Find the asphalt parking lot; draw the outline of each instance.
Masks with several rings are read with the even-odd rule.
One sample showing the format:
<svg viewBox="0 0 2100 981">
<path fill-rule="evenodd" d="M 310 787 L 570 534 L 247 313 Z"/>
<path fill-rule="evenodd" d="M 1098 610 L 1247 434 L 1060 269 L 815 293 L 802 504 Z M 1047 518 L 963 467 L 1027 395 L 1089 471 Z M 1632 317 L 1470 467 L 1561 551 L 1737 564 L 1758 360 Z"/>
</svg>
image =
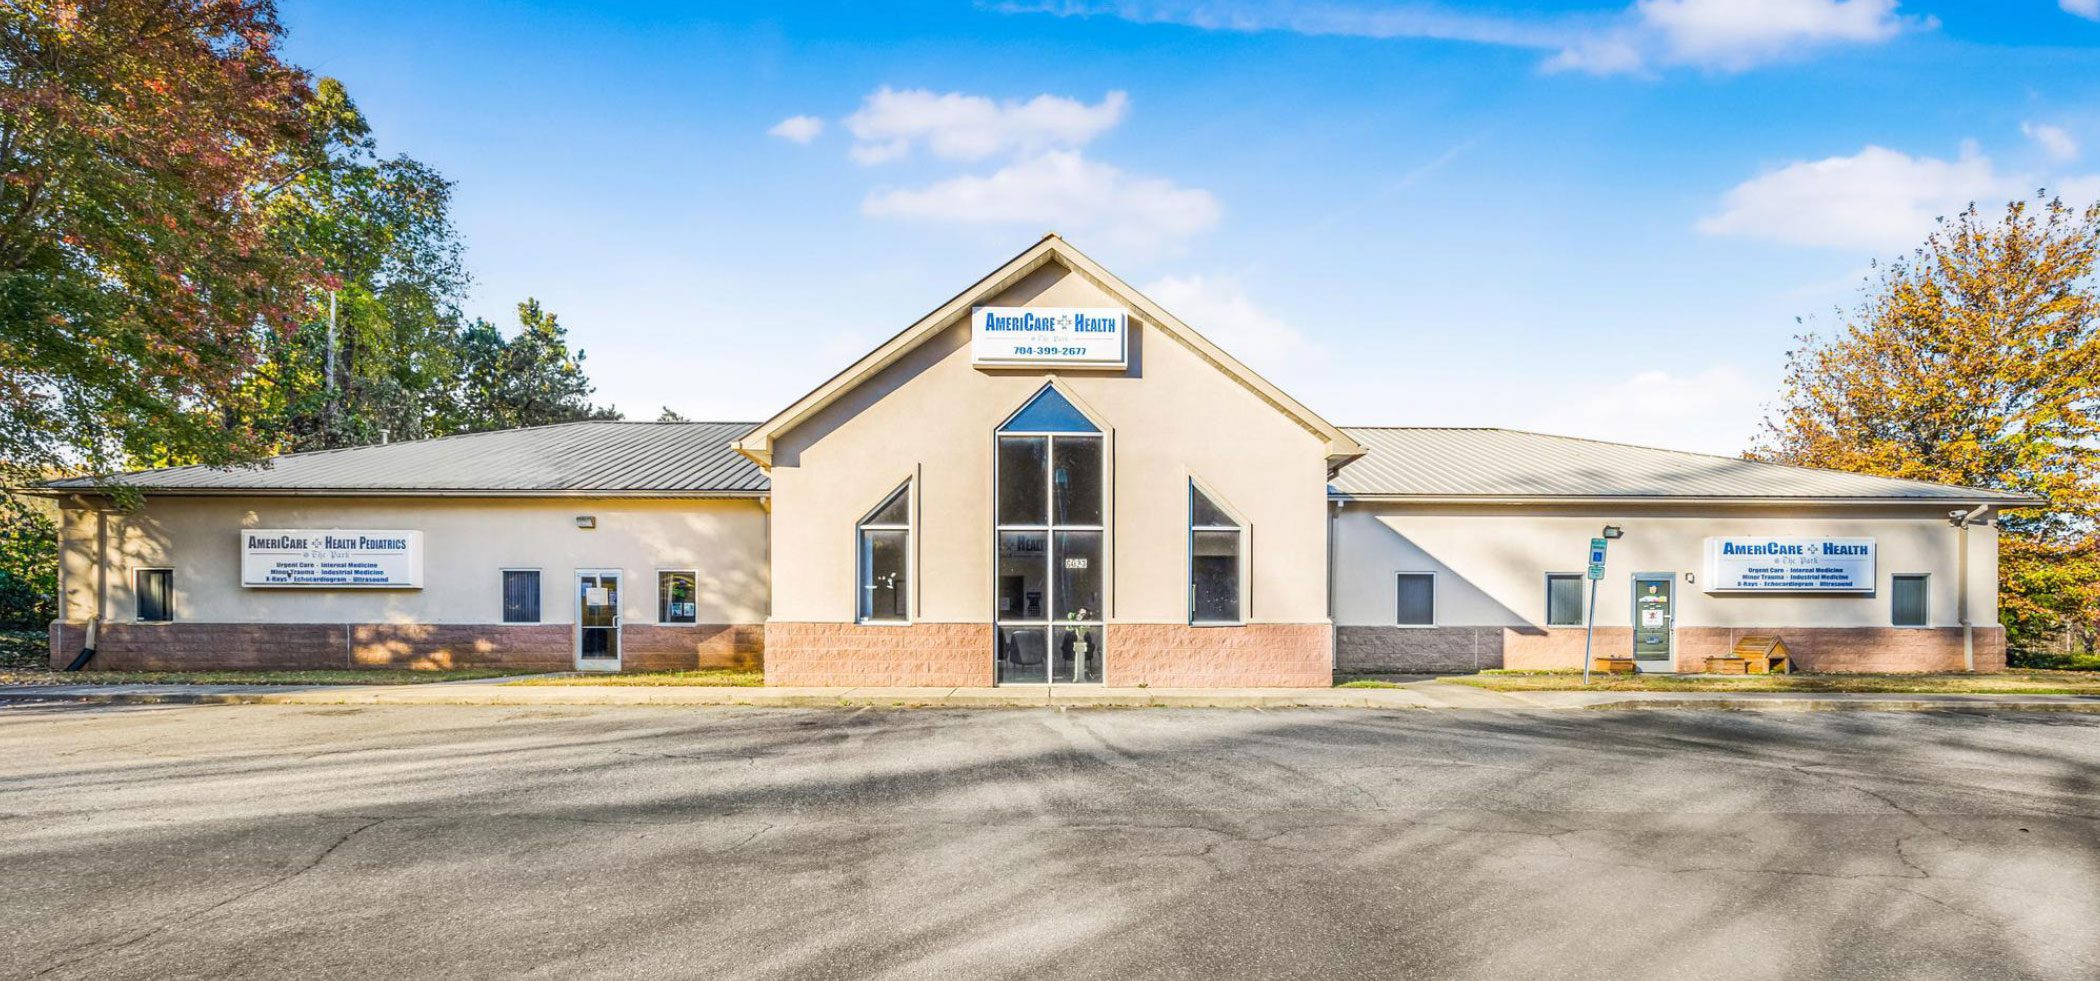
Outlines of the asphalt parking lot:
<svg viewBox="0 0 2100 981">
<path fill-rule="evenodd" d="M 0 710 L 0 899 L 4 977 L 1019 977 L 2091 977 L 2100 972 L 2100 718 L 2040 714 L 1382 713 L 1358 710 L 819 710 L 17 706 Z"/>
</svg>

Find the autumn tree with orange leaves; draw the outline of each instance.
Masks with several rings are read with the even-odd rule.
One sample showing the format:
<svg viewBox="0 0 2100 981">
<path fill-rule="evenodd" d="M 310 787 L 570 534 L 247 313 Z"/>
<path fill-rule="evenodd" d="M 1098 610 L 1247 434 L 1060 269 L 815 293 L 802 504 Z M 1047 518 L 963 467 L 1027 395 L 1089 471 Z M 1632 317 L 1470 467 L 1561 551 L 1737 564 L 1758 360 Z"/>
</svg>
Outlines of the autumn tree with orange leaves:
<svg viewBox="0 0 2100 981">
<path fill-rule="evenodd" d="M 1785 463 L 2018 492 L 2047 499 L 2048 507 L 2007 510 L 2000 518 L 2001 613 L 2015 657 L 2042 664 L 2070 642 L 2089 655 L 2100 636 L 2100 539 L 2093 520 L 2100 509 L 2100 265 L 2100 205 L 2079 210 L 2057 199 L 2012 202 L 2001 217 L 1986 217 L 1973 206 L 1942 224 L 1913 255 L 1882 268 L 1860 306 L 1832 336 L 1808 337 L 1790 354 L 1783 392 L 1753 456 Z"/>
<path fill-rule="evenodd" d="M 295 252 L 272 246 L 264 206 L 269 196 L 316 162 L 316 140 L 305 108 L 313 92 L 308 74 L 279 59 L 280 26 L 269 0 L 12 0 L 0 5 L 0 460 L 18 473 L 168 460 L 232 462 L 266 451 L 268 440 L 226 405 L 266 335 L 291 329 L 321 272 Z"/>
</svg>

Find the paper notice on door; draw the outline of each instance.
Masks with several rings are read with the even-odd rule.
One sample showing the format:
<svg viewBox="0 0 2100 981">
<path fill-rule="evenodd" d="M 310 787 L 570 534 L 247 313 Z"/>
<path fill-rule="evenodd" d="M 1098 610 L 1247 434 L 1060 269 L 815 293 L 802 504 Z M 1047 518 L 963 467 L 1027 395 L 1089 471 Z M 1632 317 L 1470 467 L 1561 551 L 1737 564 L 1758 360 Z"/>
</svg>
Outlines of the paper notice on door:
<svg viewBox="0 0 2100 981">
<path fill-rule="evenodd" d="M 585 591 L 585 604 L 596 606 L 603 606 L 609 604 L 609 590 L 605 587 L 587 587 Z"/>
<path fill-rule="evenodd" d="M 1664 626 L 1664 612 L 1658 608 L 1649 608 L 1641 610 L 1640 619 L 1640 625 L 1644 628 L 1660 628 Z"/>
</svg>

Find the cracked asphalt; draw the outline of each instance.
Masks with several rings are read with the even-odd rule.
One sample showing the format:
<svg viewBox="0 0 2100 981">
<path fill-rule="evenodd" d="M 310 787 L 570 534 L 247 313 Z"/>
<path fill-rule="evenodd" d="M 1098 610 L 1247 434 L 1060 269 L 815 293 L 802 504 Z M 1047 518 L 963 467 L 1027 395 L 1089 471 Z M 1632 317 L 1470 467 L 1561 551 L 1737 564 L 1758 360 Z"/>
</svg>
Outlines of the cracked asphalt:
<svg viewBox="0 0 2100 981">
<path fill-rule="evenodd" d="M 712 978 L 1013 977 L 2089 978 L 2100 974 L 2100 718 L 2058 715 L 1413 712 L 1160 710 L 983 711 L 21 706 L 0 709 L 0 977 L 708 977 Z"/>
</svg>

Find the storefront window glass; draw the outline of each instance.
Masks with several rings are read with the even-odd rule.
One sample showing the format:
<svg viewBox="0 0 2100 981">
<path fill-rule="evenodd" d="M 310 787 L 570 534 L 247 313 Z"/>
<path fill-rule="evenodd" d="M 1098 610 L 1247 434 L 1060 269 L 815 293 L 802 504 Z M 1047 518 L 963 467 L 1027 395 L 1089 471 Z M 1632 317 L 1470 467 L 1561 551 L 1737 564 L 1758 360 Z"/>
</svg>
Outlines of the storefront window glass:
<svg viewBox="0 0 2100 981">
<path fill-rule="evenodd" d="M 1190 488 L 1190 619 L 1196 623 L 1238 623 L 1243 619 L 1241 610 L 1243 547 L 1241 524 L 1192 482 Z"/>
<path fill-rule="evenodd" d="M 1428 626 L 1434 624 L 1434 575 L 1427 573 L 1403 573 L 1398 576 L 1398 605 L 1397 624 L 1405 626 Z"/>
<path fill-rule="evenodd" d="M 1003 526 L 1041 526 L 1047 524 L 1049 490 L 1045 478 L 1048 461 L 1048 438 L 1041 436 L 1003 436 L 998 439 L 999 492 L 998 505 L 998 523 Z"/>
<path fill-rule="evenodd" d="M 658 622 L 666 624 L 692 624 L 697 622 L 697 576 L 691 571 L 659 572 L 659 601 Z"/>
<path fill-rule="evenodd" d="M 541 619 L 541 573 L 537 570 L 505 570 L 502 574 L 503 623 L 538 623 Z"/>
<path fill-rule="evenodd" d="M 1547 625 L 1558 626 L 1582 625 L 1584 620 L 1582 576 L 1574 573 L 1547 574 Z"/>
<path fill-rule="evenodd" d="M 1100 430 L 1053 387 L 1046 386 L 1005 424 L 997 437 L 996 516 L 998 542 L 996 620 L 998 624 L 997 677 L 1001 683 L 1089 683 L 1102 681 L 1105 578 L 1103 504 L 1105 458 Z"/>
</svg>

